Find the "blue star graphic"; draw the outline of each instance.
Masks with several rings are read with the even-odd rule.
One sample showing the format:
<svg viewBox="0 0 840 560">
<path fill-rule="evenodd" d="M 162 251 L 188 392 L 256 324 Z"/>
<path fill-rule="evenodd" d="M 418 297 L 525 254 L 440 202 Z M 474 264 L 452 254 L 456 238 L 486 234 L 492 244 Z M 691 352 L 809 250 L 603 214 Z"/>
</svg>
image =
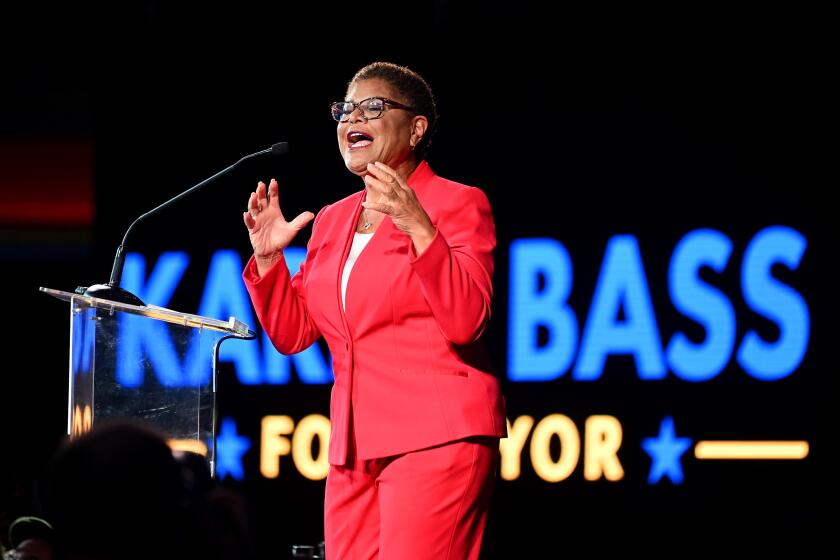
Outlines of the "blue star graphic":
<svg viewBox="0 0 840 560">
<path fill-rule="evenodd" d="M 216 469 L 218 478 L 221 479 L 229 475 L 238 481 L 244 479 L 244 471 L 242 463 L 242 455 L 252 446 L 249 438 L 237 434 L 236 422 L 231 418 L 224 418 L 216 442 Z"/>
<path fill-rule="evenodd" d="M 691 445 L 691 438 L 676 438 L 673 419 L 671 416 L 666 416 L 661 423 L 659 433 L 656 438 L 645 438 L 642 442 L 642 447 L 651 456 L 652 462 L 647 484 L 655 484 L 666 474 L 674 484 L 681 484 L 683 480 L 683 475 L 680 458 Z"/>
</svg>

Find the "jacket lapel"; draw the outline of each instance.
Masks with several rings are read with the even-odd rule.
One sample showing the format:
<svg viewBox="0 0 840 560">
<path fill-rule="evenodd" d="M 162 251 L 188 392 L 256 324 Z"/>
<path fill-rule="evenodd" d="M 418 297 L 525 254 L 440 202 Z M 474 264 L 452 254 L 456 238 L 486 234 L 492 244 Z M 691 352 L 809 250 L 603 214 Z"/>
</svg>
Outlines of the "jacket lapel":
<svg viewBox="0 0 840 560">
<path fill-rule="evenodd" d="M 342 308 L 341 284 L 343 269 L 348 255 L 351 248 L 359 212 L 366 192 L 362 190 L 353 198 L 354 202 L 345 206 L 349 209 L 349 213 L 341 216 L 345 228 L 344 241 L 337 263 L 336 278 L 336 287 L 335 302 L 346 333 L 349 334 L 349 330 L 344 310 Z"/>
</svg>

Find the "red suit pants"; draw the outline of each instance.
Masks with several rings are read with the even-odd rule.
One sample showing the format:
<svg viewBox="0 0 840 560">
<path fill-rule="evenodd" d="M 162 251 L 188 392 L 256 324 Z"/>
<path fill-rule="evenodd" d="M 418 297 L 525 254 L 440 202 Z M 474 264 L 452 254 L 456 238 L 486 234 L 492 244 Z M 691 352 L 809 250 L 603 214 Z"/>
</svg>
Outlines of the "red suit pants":
<svg viewBox="0 0 840 560">
<path fill-rule="evenodd" d="M 478 559 L 498 463 L 499 441 L 498 437 L 474 437 L 396 456 L 366 460 L 356 460 L 352 434 L 347 463 L 342 466 L 331 465 L 327 478 L 325 496 L 325 543 L 327 560 L 447 560 Z"/>
</svg>

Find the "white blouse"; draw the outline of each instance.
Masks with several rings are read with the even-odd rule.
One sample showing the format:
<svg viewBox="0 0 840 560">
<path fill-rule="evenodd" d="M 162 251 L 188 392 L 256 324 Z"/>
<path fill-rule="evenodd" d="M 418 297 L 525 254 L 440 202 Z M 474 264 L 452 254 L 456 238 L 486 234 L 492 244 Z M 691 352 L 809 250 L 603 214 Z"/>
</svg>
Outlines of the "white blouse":
<svg viewBox="0 0 840 560">
<path fill-rule="evenodd" d="M 355 232 L 351 248 L 343 269 L 341 286 L 342 304 L 342 308 L 346 310 L 345 300 L 346 298 L 346 289 L 350 273 L 355 262 L 372 237 L 374 233 L 363 233 Z"/>
</svg>

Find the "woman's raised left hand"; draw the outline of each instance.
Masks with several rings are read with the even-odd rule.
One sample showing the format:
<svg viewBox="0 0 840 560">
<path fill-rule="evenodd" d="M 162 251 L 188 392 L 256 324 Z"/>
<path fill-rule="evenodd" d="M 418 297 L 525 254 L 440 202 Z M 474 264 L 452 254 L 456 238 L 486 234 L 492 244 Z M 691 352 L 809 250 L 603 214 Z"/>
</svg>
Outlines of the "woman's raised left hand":
<svg viewBox="0 0 840 560">
<path fill-rule="evenodd" d="M 396 227 L 411 237 L 418 255 L 425 249 L 432 240 L 435 234 L 435 228 L 431 220 L 417 198 L 414 190 L 409 187 L 406 178 L 390 167 L 380 162 L 368 164 L 367 168 L 368 174 L 364 176 L 364 181 L 370 192 L 375 195 L 375 200 L 361 202 L 364 208 L 381 212 L 389 216 Z"/>
</svg>

